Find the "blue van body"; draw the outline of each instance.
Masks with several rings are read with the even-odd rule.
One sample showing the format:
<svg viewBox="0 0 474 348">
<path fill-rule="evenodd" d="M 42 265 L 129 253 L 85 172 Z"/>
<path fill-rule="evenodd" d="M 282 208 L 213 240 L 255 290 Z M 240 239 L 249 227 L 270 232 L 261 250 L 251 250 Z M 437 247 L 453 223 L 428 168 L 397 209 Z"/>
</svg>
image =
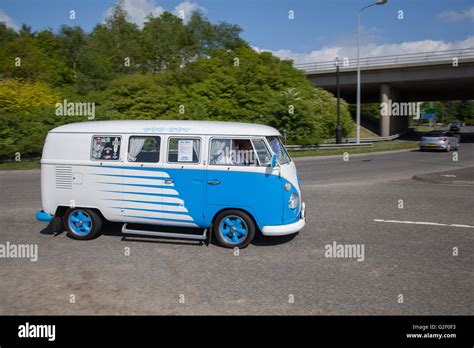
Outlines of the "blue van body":
<svg viewBox="0 0 474 348">
<path fill-rule="evenodd" d="M 100 179 L 95 183 L 102 184 L 104 192 L 117 194 L 117 198 L 108 199 L 111 203 L 110 208 L 120 210 L 126 209 L 128 218 L 150 219 L 150 223 L 166 223 L 166 221 L 187 222 L 190 220 L 172 219 L 139 215 L 141 211 L 161 213 L 165 211 L 152 208 L 159 203 L 139 200 L 145 196 L 159 195 L 146 192 L 147 188 L 154 187 L 167 187 L 147 184 L 132 184 L 108 182 L 106 177 L 136 178 L 146 180 L 156 180 L 163 179 L 163 176 L 154 175 L 154 172 L 166 172 L 174 182 L 174 189 L 179 193 L 178 197 L 184 201 L 184 206 L 188 209 L 188 213 L 192 218 L 192 222 L 201 228 L 209 228 L 215 215 L 221 210 L 230 208 L 243 210 L 253 216 L 259 228 L 270 225 L 284 225 L 296 222 L 300 217 L 300 211 L 281 204 L 282 201 L 288 201 L 292 193 L 296 192 L 296 188 L 292 187 L 288 192 L 283 189 L 284 185 L 289 182 L 283 178 L 276 175 L 256 173 L 220 171 L 163 169 L 111 166 L 96 166 L 102 169 L 106 168 L 123 170 L 125 174 L 105 174 L 95 173 Z M 218 186 L 203 186 L 206 180 L 218 180 L 222 183 Z M 144 192 L 131 192 L 126 190 L 128 186 L 142 187 Z M 124 193 L 135 195 L 136 199 L 124 199 L 119 197 Z M 136 207 L 136 203 L 151 204 L 149 209 Z M 119 206 L 111 204 L 114 202 L 125 202 Z M 171 205 L 178 205 L 178 203 L 165 203 Z"/>
</svg>

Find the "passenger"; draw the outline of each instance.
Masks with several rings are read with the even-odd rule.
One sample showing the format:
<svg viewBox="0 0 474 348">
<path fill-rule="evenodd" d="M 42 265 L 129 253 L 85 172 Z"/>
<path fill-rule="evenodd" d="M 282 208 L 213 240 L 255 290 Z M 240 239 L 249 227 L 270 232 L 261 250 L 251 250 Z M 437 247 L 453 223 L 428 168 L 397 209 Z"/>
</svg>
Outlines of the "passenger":
<svg viewBox="0 0 474 348">
<path fill-rule="evenodd" d="M 247 140 L 234 140 L 234 144 L 235 152 L 236 155 L 234 160 L 234 164 L 241 165 L 252 165 L 255 163 L 251 157 L 251 152 L 252 154 L 253 150 L 251 143 Z"/>
</svg>

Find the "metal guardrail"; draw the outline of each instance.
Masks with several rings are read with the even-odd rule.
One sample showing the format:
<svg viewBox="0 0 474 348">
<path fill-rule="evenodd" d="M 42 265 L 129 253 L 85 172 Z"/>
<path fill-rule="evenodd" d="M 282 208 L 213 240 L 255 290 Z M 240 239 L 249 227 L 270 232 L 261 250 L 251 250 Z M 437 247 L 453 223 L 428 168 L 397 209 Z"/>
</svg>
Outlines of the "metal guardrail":
<svg viewBox="0 0 474 348">
<path fill-rule="evenodd" d="M 364 143 L 369 142 L 373 142 L 390 141 L 398 138 L 399 134 L 384 137 L 360 138 L 360 142 Z M 343 143 L 354 143 L 356 142 L 356 138 L 346 138 L 342 139 Z M 323 143 L 327 144 L 328 143 L 335 143 L 335 139 L 328 139 L 323 142 Z"/>
<path fill-rule="evenodd" d="M 368 147 L 370 147 L 374 145 L 371 143 L 344 143 L 340 144 L 330 144 L 308 145 L 286 145 L 286 148 L 290 151 L 302 151 L 306 150 L 327 149 L 353 148 Z"/>
<path fill-rule="evenodd" d="M 360 63 L 361 69 L 381 66 L 398 65 L 415 65 L 430 64 L 446 62 L 452 63 L 453 59 L 457 59 L 458 63 L 468 59 L 474 59 L 474 47 L 463 49 L 428 52 L 423 52 L 407 54 L 369 57 L 360 58 Z M 297 69 L 305 71 L 306 73 L 329 72 L 336 70 L 335 64 L 335 60 L 330 61 L 296 64 L 294 65 Z M 357 69 L 357 58 L 353 58 L 339 57 L 339 66 L 341 71 L 348 70 Z"/>
<path fill-rule="evenodd" d="M 356 138 L 345 138 L 341 144 L 335 144 L 335 139 L 329 139 L 325 140 L 322 144 L 306 145 L 285 145 L 286 148 L 291 151 L 301 151 L 315 149 L 327 149 L 350 148 L 365 147 L 369 147 L 373 146 L 373 142 L 388 141 L 393 140 L 399 137 L 399 134 L 386 137 L 360 138 L 360 142 L 358 145 L 356 142 Z"/>
</svg>

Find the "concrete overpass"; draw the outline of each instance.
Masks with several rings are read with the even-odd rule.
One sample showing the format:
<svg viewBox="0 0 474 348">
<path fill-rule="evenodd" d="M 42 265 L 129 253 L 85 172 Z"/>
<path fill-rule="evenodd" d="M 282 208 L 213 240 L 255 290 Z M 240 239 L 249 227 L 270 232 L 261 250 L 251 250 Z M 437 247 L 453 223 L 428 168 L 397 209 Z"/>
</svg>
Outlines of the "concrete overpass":
<svg viewBox="0 0 474 348">
<path fill-rule="evenodd" d="M 451 100 L 474 99 L 474 47 L 466 49 L 385 56 L 361 58 L 361 103 L 387 102 L 390 100 L 397 103 L 442 100 Z M 311 82 L 315 85 L 336 94 L 336 73 L 335 60 L 322 62 L 294 65 L 304 71 Z M 356 89 L 357 59 L 349 59 L 339 58 L 341 97 L 350 103 L 356 103 Z M 408 128 L 408 116 L 396 116 L 389 114 L 381 117 L 380 128 L 380 135 L 386 136 L 402 132 Z"/>
</svg>

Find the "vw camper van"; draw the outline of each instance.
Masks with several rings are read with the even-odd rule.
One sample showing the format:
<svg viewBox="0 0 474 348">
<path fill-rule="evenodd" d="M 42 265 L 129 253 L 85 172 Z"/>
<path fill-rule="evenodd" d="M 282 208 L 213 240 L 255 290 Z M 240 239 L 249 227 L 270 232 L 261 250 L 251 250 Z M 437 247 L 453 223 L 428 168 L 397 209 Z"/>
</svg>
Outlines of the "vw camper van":
<svg viewBox="0 0 474 348">
<path fill-rule="evenodd" d="M 41 183 L 42 209 L 35 214 L 39 221 L 59 221 L 59 226 L 73 239 L 90 239 L 99 235 L 104 221 L 122 223 L 122 233 L 138 235 L 205 240 L 213 236 L 224 248 L 246 247 L 258 231 L 265 236 L 279 236 L 298 232 L 305 224 L 305 205 L 302 201 L 301 188 L 295 165 L 282 144 L 279 131 L 269 126 L 245 123 L 205 121 L 132 120 L 128 121 L 101 121 L 74 123 L 61 126 L 50 131 L 45 141 L 41 162 Z M 176 226 L 179 233 L 165 231 L 159 226 Z"/>
</svg>

